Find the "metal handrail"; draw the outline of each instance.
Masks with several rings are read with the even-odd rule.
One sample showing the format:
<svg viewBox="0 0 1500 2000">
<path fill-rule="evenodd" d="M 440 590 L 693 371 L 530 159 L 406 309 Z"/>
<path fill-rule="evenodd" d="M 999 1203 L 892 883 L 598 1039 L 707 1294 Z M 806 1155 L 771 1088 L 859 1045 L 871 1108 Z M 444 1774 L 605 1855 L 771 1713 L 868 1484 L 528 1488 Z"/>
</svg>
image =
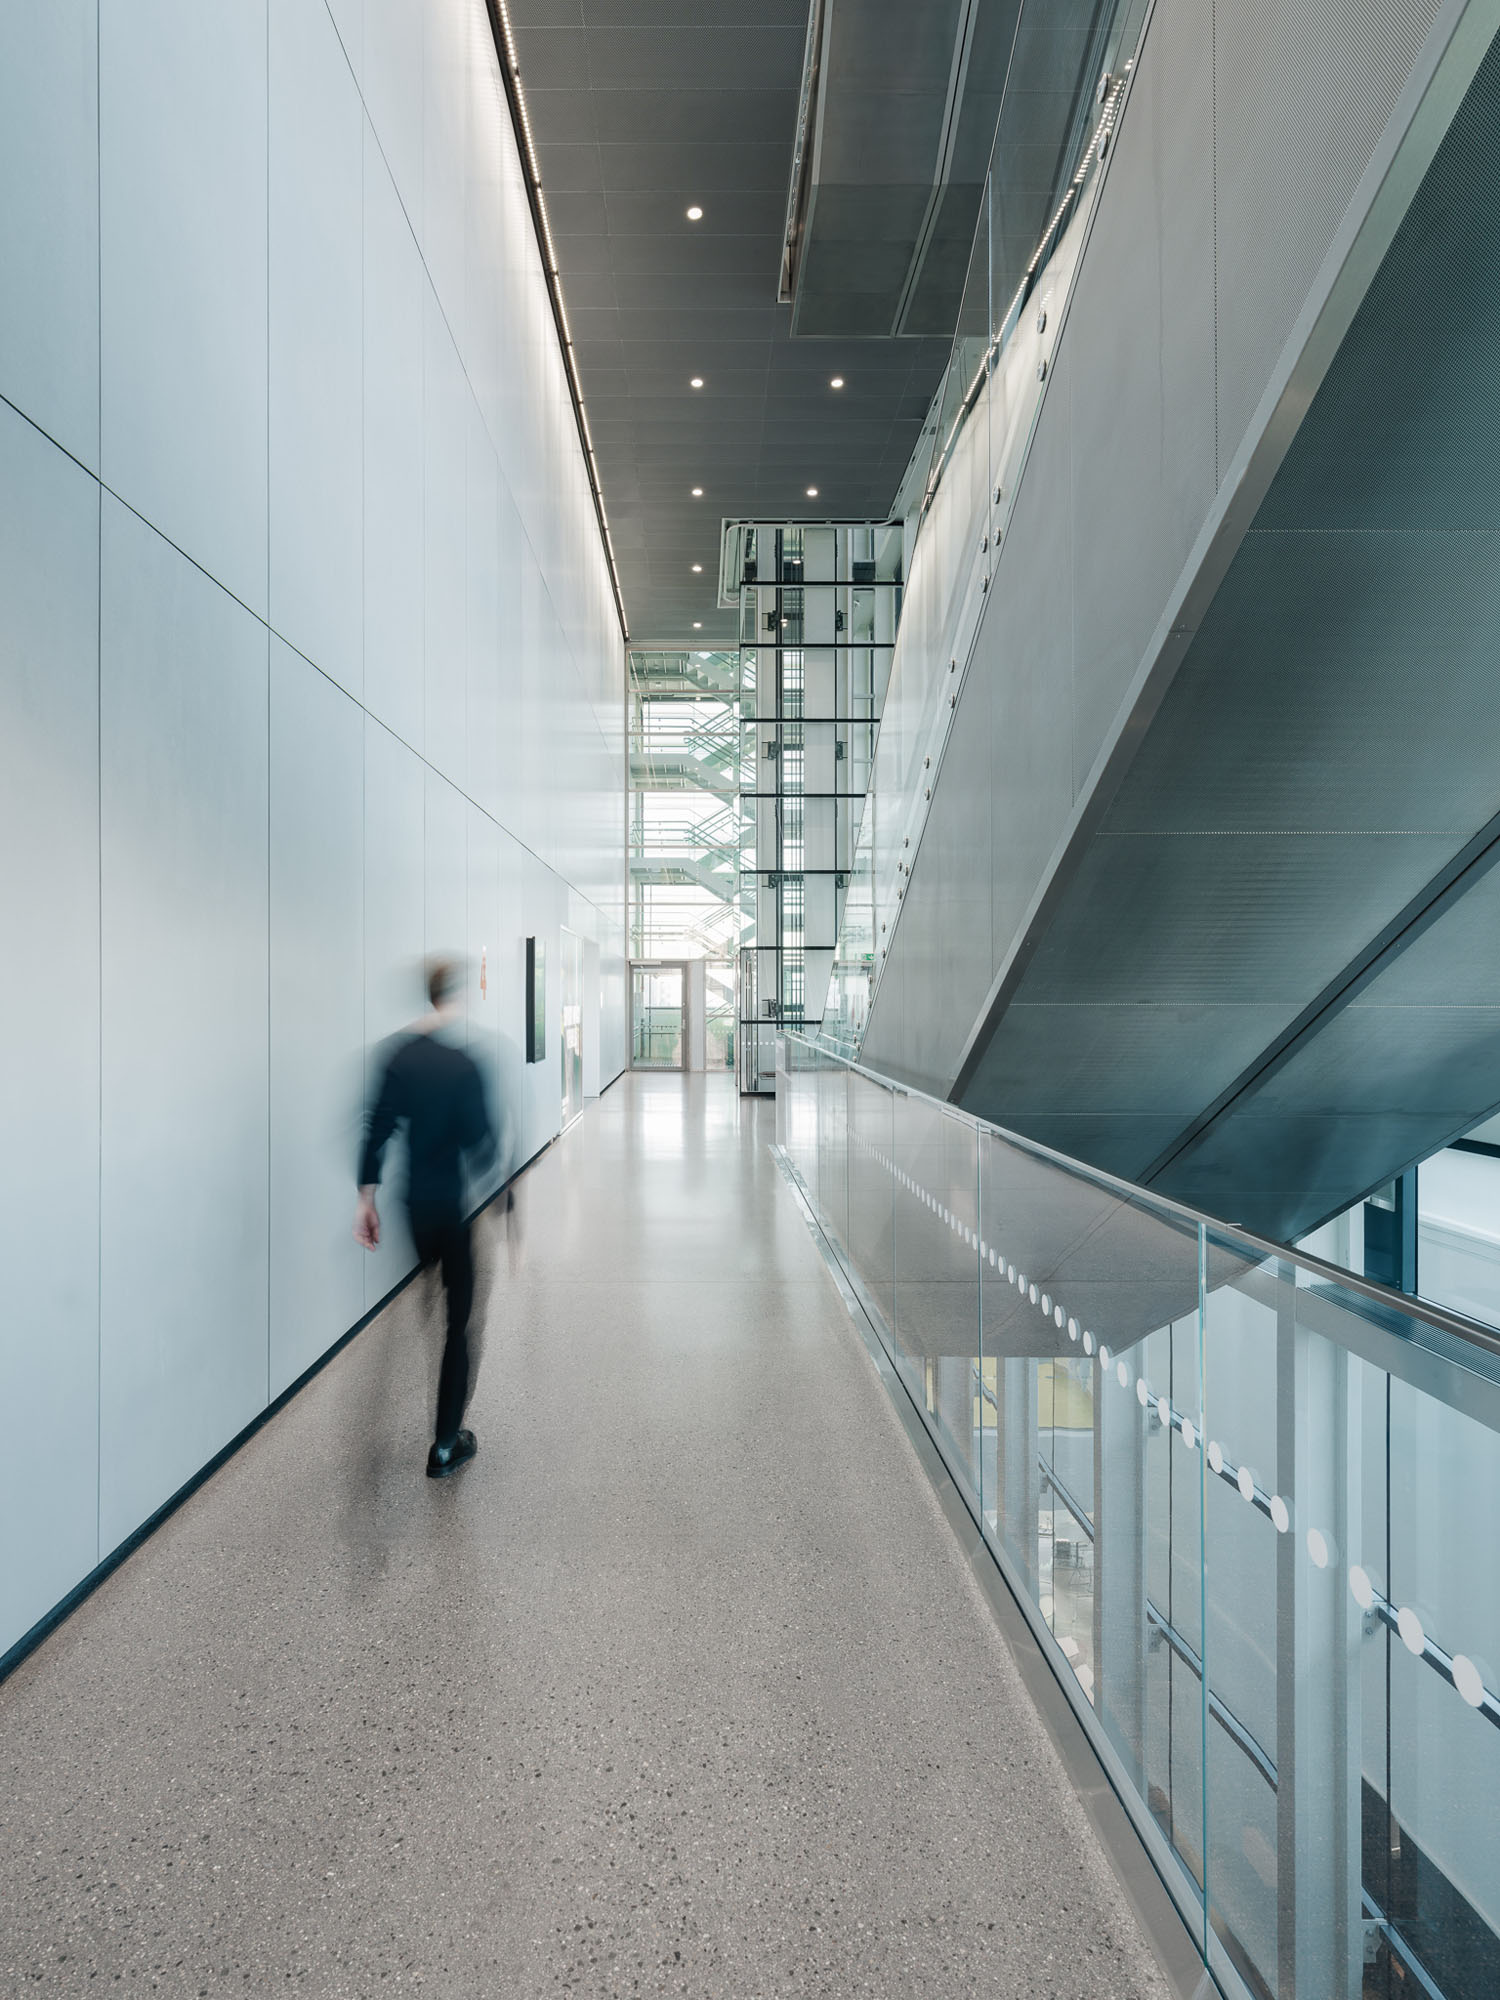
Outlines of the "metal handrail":
<svg viewBox="0 0 1500 2000">
<path fill-rule="evenodd" d="M 1167 1217 L 1211 1232 L 1215 1241 L 1246 1249 L 1255 1263 L 1270 1258 L 1283 1259 L 1392 1314 L 1427 1324 L 1496 1361 L 1500 1361 L 1500 1332 L 1441 1306 L 1398 1291 L 1298 1249 L 1257 1234 L 1076 1159 L 909 1085 L 878 1073 L 831 1048 L 787 1030 L 784 1039 L 861 1076 L 887 1091 L 924 1102 L 948 1117 L 996 1137 L 1032 1157 L 1074 1175 L 1137 1206 L 1146 1206 Z"/>
</svg>

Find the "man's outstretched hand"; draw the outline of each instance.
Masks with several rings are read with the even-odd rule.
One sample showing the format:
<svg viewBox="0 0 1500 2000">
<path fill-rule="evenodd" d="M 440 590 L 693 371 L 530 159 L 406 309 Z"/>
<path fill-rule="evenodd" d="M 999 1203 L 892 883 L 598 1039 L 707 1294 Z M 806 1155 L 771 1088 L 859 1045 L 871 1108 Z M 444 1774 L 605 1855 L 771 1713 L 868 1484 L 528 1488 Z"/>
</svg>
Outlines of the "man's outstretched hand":
<svg viewBox="0 0 1500 2000">
<path fill-rule="evenodd" d="M 380 1239 L 380 1222 L 372 1187 L 360 1189 L 353 1234 L 356 1239 L 364 1248 L 372 1251 L 378 1247 Z"/>
</svg>

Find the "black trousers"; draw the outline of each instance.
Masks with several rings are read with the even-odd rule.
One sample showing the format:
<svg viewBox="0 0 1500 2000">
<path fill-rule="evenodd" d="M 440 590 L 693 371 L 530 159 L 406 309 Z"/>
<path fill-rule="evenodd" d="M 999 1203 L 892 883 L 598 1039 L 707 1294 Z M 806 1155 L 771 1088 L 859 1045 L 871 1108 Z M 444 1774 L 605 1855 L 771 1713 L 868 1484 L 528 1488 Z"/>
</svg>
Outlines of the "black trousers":
<svg viewBox="0 0 1500 2000">
<path fill-rule="evenodd" d="M 475 1272 L 470 1227 L 461 1216 L 412 1213 L 410 1218 L 415 1247 L 423 1269 L 439 1268 L 446 1298 L 447 1329 L 439 1380 L 434 1440 L 440 1447 L 449 1447 L 457 1437 L 470 1389 L 469 1324 L 474 1300 Z"/>
</svg>

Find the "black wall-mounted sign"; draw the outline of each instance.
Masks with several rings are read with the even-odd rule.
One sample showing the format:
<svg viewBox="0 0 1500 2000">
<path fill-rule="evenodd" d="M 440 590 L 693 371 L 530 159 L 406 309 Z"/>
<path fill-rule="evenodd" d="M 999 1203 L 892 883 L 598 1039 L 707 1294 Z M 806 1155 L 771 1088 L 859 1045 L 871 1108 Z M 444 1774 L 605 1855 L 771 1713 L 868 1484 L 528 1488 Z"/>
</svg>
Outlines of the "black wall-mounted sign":
<svg viewBox="0 0 1500 2000">
<path fill-rule="evenodd" d="M 546 1049 L 545 945 L 535 937 L 527 937 L 526 943 L 526 1059 L 529 1064 L 545 1060 Z"/>
</svg>

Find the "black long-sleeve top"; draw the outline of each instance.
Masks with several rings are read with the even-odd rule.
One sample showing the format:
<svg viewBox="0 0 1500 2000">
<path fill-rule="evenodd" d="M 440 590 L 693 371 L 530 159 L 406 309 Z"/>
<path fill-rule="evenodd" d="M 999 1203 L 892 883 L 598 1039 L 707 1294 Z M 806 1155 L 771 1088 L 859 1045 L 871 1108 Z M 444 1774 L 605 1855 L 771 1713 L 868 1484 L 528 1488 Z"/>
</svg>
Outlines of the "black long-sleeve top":
<svg viewBox="0 0 1500 2000">
<path fill-rule="evenodd" d="M 418 1032 L 400 1038 L 390 1056 L 374 1106 L 368 1117 L 357 1177 L 360 1187 L 379 1182 L 383 1152 L 399 1122 L 406 1126 L 409 1159 L 408 1204 L 415 1214 L 449 1216 L 463 1213 L 465 1164 L 480 1171 L 495 1157 L 496 1140 L 481 1072 L 468 1055 L 432 1035 Z"/>
</svg>

